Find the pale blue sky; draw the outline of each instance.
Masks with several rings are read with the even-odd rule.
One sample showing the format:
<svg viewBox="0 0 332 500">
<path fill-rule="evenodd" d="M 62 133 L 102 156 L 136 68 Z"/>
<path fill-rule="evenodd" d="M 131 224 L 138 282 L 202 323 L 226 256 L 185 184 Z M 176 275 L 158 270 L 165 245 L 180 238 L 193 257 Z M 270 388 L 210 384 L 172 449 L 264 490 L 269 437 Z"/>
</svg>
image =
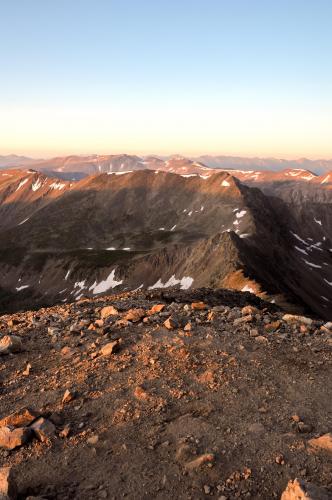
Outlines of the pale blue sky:
<svg viewBox="0 0 332 500">
<path fill-rule="evenodd" d="M 332 37 L 331 32 L 332 4 L 331 0 L 164 0 L 0 0 L 0 41 L 1 67 L 0 90 L 0 154 L 12 152 L 39 155 L 88 152 L 105 153 L 119 152 L 200 154 L 207 153 L 250 155 L 332 157 Z"/>
</svg>

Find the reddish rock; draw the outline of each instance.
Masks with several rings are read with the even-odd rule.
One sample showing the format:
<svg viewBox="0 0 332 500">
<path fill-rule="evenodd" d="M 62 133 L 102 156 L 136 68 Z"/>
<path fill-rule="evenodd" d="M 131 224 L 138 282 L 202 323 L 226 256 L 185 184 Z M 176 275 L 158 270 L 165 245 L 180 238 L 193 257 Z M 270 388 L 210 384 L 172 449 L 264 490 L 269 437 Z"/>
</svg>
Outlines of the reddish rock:
<svg viewBox="0 0 332 500">
<path fill-rule="evenodd" d="M 0 428 L 0 448 L 6 449 L 8 450 L 12 450 L 25 444 L 30 440 L 31 436 L 31 431 L 28 427 L 16 428 L 5 426 Z"/>
<path fill-rule="evenodd" d="M 332 454 L 332 433 L 328 433 L 316 438 L 310 439 L 308 442 L 309 446 L 313 448 L 318 451 L 322 451 L 327 452 Z"/>
<path fill-rule="evenodd" d="M 256 307 L 250 305 L 246 305 L 248 306 L 243 307 L 241 311 L 242 315 L 244 316 L 256 314 L 260 312 Z"/>
<path fill-rule="evenodd" d="M 17 486 L 13 472 L 12 467 L 0 467 L 0 499 L 7 500 L 16 500 L 17 496 Z"/>
<path fill-rule="evenodd" d="M 170 317 L 169 318 L 168 317 L 164 323 L 163 323 L 166 328 L 170 330 L 171 330 L 177 327 L 178 325 L 174 318 Z"/>
<path fill-rule="evenodd" d="M 296 322 L 303 323 L 309 325 L 313 324 L 312 323 L 312 319 L 307 317 L 297 315 L 289 314 L 285 314 L 282 318 L 284 321 L 289 322 Z"/>
<path fill-rule="evenodd" d="M 280 320 L 276 320 L 278 321 L 271 322 L 265 325 L 265 329 L 266 331 L 271 332 L 277 330 L 281 325 L 282 324 Z"/>
<path fill-rule="evenodd" d="M 312 484 L 298 479 L 293 480 L 289 481 L 286 488 L 281 496 L 281 500 L 329 500 L 330 496 L 328 494 L 324 489 Z"/>
<path fill-rule="evenodd" d="M 207 304 L 206 304 L 203 302 L 195 302 L 191 304 L 191 309 L 194 310 L 204 310 L 208 308 Z"/>
<path fill-rule="evenodd" d="M 115 307 L 111 306 L 107 306 L 103 308 L 102 308 L 100 313 L 101 319 L 104 319 L 108 317 L 113 315 L 117 315 L 119 314 L 117 309 Z"/>
<path fill-rule="evenodd" d="M 29 407 L 23 407 L 11 414 L 5 417 L 0 420 L 0 427 L 6 426 L 19 427 L 24 427 L 30 425 L 34 420 L 40 416 L 39 412 Z"/>
<path fill-rule="evenodd" d="M 0 355 L 3 355 L 11 353 L 17 353 L 22 351 L 23 350 L 23 346 L 20 337 L 12 335 L 5 335 L 0 341 Z"/>
<path fill-rule="evenodd" d="M 131 309 L 124 315 L 123 319 L 129 321 L 133 322 L 137 322 L 141 320 L 146 314 L 146 312 L 145 310 L 141 308 L 136 308 L 138 309 Z"/>
<path fill-rule="evenodd" d="M 134 395 L 137 399 L 141 400 L 146 401 L 150 398 L 149 394 L 140 386 L 137 386 L 134 391 Z"/>
<path fill-rule="evenodd" d="M 62 403 L 67 403 L 71 401 L 76 398 L 76 393 L 67 389 L 64 394 L 62 401 Z"/>
<path fill-rule="evenodd" d="M 206 463 L 210 463 L 214 461 L 214 457 L 215 458 L 213 454 L 204 454 L 200 456 L 189 462 L 185 463 L 185 468 L 187 471 L 191 471 L 197 469 Z"/>
<path fill-rule="evenodd" d="M 151 315 L 156 314 L 160 312 L 165 308 L 165 304 L 155 304 L 147 313 L 147 315 Z"/>
<path fill-rule="evenodd" d="M 111 342 L 110 342 L 104 345 L 100 350 L 100 354 L 103 356 L 108 356 L 112 354 L 118 350 L 120 344 L 118 340 L 115 341 Z"/>
</svg>

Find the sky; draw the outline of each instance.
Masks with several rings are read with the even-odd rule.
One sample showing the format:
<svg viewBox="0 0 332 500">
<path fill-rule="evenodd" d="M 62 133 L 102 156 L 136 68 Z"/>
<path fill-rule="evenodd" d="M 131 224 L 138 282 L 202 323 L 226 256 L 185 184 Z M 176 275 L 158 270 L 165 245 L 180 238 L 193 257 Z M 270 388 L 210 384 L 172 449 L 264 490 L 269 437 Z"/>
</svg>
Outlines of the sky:
<svg viewBox="0 0 332 500">
<path fill-rule="evenodd" d="M 1 23 L 0 38 L 0 154 L 16 153 L 39 157 L 67 154 L 99 153 L 174 154 L 194 155 L 207 154 L 254 156 L 332 158 L 332 34 L 331 30 L 332 0 L 47 0 L 0 0 Z"/>
</svg>

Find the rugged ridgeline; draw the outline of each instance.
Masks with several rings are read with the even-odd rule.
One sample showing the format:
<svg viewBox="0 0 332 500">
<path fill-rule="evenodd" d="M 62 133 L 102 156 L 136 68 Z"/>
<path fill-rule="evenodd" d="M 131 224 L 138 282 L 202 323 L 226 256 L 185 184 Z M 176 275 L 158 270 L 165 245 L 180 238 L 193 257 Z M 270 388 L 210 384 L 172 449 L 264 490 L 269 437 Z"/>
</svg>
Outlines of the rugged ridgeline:
<svg viewBox="0 0 332 500">
<path fill-rule="evenodd" d="M 232 291 L 200 289 L 190 291 L 160 290 L 140 291 L 77 301 L 44 309 L 0 317 L 0 498 L 5 499 L 38 499 L 59 500 L 107 498 L 156 499 L 179 498 L 234 500 L 239 498 L 296 500 L 329 500 L 332 491 L 331 472 L 332 455 L 331 382 L 332 323 L 286 314 L 251 294 Z"/>
<path fill-rule="evenodd" d="M 178 285 L 182 289 L 202 286 L 231 288 L 250 291 L 297 311 L 307 311 L 329 319 L 331 312 L 332 271 L 331 262 L 331 215 L 330 190 L 314 188 L 308 196 L 299 186 L 300 196 L 294 187 L 289 196 L 266 196 L 261 190 L 247 186 L 225 172 L 175 175 L 161 171 L 145 169 L 127 173 L 98 174 L 73 183 L 52 179 L 36 172 L 8 170 L 0 174 L 1 223 L 0 264 L 0 303 L 3 311 L 77 300 L 83 296 L 95 296 L 113 289 L 160 288 Z"/>
</svg>

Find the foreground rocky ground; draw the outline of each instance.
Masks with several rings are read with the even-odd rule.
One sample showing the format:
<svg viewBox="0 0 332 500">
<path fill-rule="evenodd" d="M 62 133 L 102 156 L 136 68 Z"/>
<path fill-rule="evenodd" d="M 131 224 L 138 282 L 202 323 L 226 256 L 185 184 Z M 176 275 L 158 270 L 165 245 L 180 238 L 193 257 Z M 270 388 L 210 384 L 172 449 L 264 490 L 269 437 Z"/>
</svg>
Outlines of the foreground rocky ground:
<svg viewBox="0 0 332 500">
<path fill-rule="evenodd" d="M 288 500 L 298 498 L 331 499 L 332 431 L 331 366 L 332 323 L 287 315 L 250 294 L 225 291 L 198 290 L 189 292 L 177 291 L 134 292 L 0 317 L 0 467 L 0 498 L 15 498 L 17 489 L 18 498 L 72 499 L 119 498 L 146 499 L 228 499 L 243 498 L 266 499 L 281 498 Z"/>
</svg>

